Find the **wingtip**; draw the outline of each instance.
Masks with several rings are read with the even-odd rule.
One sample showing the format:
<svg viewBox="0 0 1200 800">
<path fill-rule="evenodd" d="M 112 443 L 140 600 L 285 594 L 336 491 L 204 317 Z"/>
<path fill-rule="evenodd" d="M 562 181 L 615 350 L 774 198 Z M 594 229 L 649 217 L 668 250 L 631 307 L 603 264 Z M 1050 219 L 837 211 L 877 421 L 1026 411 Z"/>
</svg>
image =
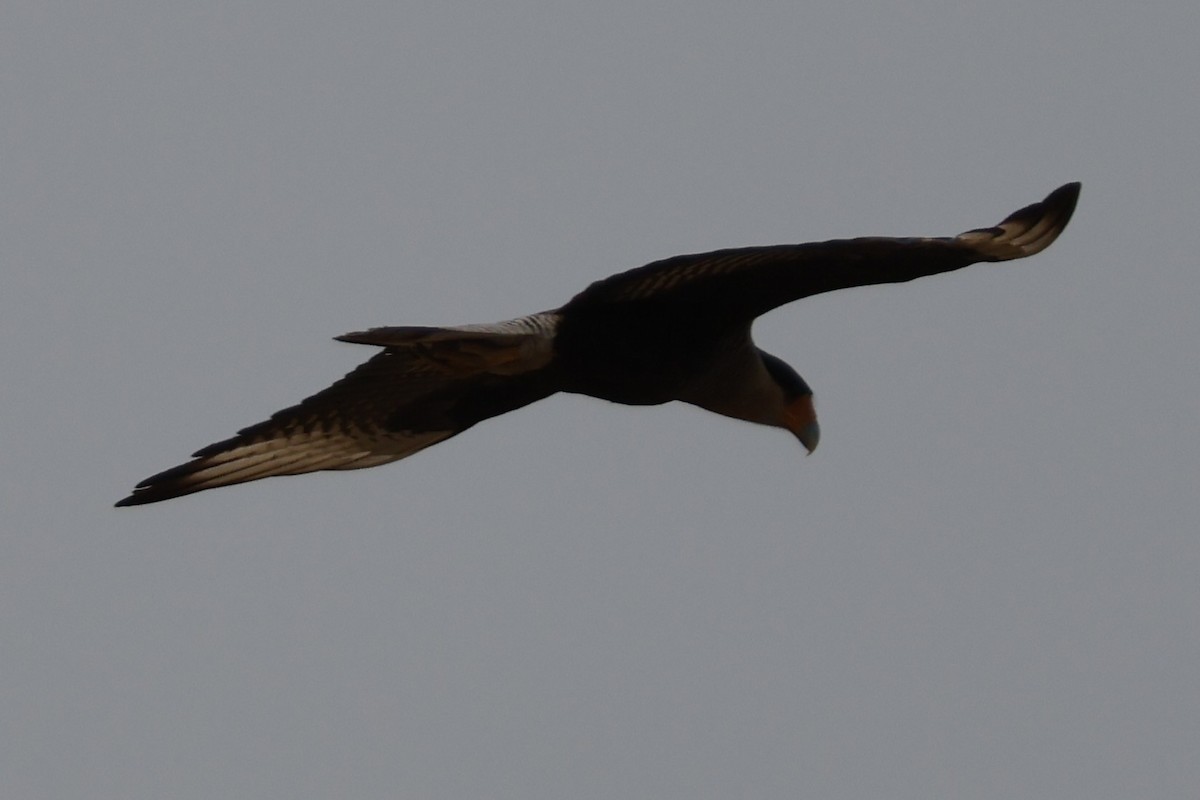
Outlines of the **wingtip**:
<svg viewBox="0 0 1200 800">
<path fill-rule="evenodd" d="M 176 494 L 151 491 L 152 487 L 143 487 L 139 484 L 128 496 L 114 503 L 114 508 L 122 508 L 148 504 L 162 501 L 177 496 Z"/>
<path fill-rule="evenodd" d="M 1069 223 L 1077 205 L 1081 190 L 1081 182 L 1070 182 L 1059 187 L 1046 196 L 1042 201 L 1014 214 L 999 227 L 1006 228 L 1005 223 L 1011 222 L 1011 241 L 1021 247 L 1024 255 L 1032 255 L 1043 250 L 1055 241 Z"/>
<path fill-rule="evenodd" d="M 120 508 L 144 505 L 159 502 L 193 493 L 199 489 L 182 487 L 166 484 L 154 483 L 149 479 L 138 484 L 128 496 L 116 502 L 113 508 Z"/>
<path fill-rule="evenodd" d="M 114 504 L 114 507 L 127 507 L 161 502 L 227 484 L 221 483 L 207 483 L 197 478 L 197 473 L 214 466 L 214 461 L 206 456 L 220 454 L 230 449 L 230 444 L 239 441 L 237 437 L 204 447 L 193 455 L 192 460 L 152 475 L 137 483 L 129 495 Z"/>
<path fill-rule="evenodd" d="M 1015 211 L 994 227 L 971 230 L 959 235 L 957 239 L 977 252 L 983 260 L 1000 261 L 1022 258 L 1036 254 L 1050 246 L 1067 226 L 1074 212 L 1081 190 L 1080 182 L 1070 182 L 1055 189 L 1042 200 Z"/>
<path fill-rule="evenodd" d="M 1076 207 L 1081 191 L 1081 182 L 1075 181 L 1064 184 L 1053 191 L 1042 201 L 1041 205 L 1056 212 L 1062 216 L 1061 224 L 1065 227 Z"/>
</svg>

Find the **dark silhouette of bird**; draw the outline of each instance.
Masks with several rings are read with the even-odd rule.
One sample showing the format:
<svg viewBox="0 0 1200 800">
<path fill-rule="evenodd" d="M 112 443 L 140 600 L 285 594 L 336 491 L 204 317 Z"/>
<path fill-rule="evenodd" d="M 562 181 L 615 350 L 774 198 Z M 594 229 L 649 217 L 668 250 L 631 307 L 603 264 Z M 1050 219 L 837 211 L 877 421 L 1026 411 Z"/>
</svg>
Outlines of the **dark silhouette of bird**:
<svg viewBox="0 0 1200 800">
<path fill-rule="evenodd" d="M 1069 223 L 1081 186 L 1072 182 L 992 226 L 942 238 L 860 238 L 812 243 L 739 248 L 669 258 L 597 281 L 557 309 L 497 323 L 439 327 L 381 327 L 335 337 L 342 341 L 380 347 L 384 349 L 330 387 L 228 438 L 197 451 L 191 461 L 147 478 L 116 506 L 152 503 L 208 489 L 280 475 L 371 467 L 402 459 L 489 419 L 562 391 L 632 405 L 654 405 L 679 400 L 730 417 L 789 430 L 810 453 L 818 445 L 819 431 L 810 387 L 790 365 L 754 345 L 751 324 L 763 313 L 804 297 L 855 286 L 903 282 L 984 262 L 999 262 L 1031 256 L 1048 247 Z"/>
</svg>

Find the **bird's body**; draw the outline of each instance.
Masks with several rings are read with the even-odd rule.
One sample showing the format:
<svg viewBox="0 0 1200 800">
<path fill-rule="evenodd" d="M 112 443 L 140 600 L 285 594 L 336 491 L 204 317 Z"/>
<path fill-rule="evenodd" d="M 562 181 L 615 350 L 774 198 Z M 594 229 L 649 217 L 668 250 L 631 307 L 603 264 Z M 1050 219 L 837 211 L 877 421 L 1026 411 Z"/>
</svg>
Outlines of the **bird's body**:
<svg viewBox="0 0 1200 800">
<path fill-rule="evenodd" d="M 811 451 L 819 436 L 810 387 L 788 364 L 756 347 L 750 335 L 754 319 L 773 308 L 811 295 L 853 286 L 906 281 L 984 261 L 1004 261 L 1033 255 L 1051 244 L 1071 218 L 1080 185 L 1066 184 L 1041 201 L 1015 212 L 996 227 L 972 230 L 953 238 L 866 238 L 804 244 L 743 248 L 669 258 L 598 281 L 557 309 L 499 323 L 450 327 L 377 328 L 336 337 L 343 341 L 380 346 L 383 350 L 331 387 L 228 439 L 197 451 L 191 461 L 146 479 L 117 506 L 151 503 L 207 489 L 276 475 L 370 467 L 401 459 L 485 420 L 563 391 L 631 405 L 652 405 L 679 400 L 731 417 L 788 429 Z"/>
</svg>

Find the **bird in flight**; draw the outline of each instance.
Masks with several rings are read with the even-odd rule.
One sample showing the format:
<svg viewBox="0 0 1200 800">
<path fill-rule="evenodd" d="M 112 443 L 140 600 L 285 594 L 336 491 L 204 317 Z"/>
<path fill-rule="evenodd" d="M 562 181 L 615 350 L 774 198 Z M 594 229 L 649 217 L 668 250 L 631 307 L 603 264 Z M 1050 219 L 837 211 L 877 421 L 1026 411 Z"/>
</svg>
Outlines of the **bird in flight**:
<svg viewBox="0 0 1200 800">
<path fill-rule="evenodd" d="M 819 431 L 810 387 L 789 364 L 757 347 L 751 337 L 752 322 L 767 311 L 807 296 L 855 286 L 903 282 L 984 262 L 999 262 L 1031 256 L 1047 248 L 1066 227 L 1077 202 L 1081 184 L 1070 182 L 993 226 L 939 238 L 860 238 L 801 244 L 750 247 L 671 257 L 597 281 L 559 308 L 501 322 L 443 327 L 379 327 L 335 337 L 341 341 L 381 347 L 381 351 L 330 387 L 227 439 L 198 450 L 190 461 L 146 478 L 117 507 L 157 502 L 208 489 L 280 475 L 371 467 L 402 459 L 486 420 L 563 391 L 631 405 L 654 405 L 679 400 L 730 417 L 789 430 L 810 453 L 818 445 Z"/>
</svg>

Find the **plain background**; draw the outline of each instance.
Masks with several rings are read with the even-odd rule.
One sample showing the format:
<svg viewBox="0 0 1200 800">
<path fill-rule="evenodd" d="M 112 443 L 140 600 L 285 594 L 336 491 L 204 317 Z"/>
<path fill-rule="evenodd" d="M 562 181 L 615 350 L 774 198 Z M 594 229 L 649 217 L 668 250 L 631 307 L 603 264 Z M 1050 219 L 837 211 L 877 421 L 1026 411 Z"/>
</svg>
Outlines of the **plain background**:
<svg viewBox="0 0 1200 800">
<path fill-rule="evenodd" d="M 6 2 L 0 16 L 1 309 L 0 794 L 25 800 L 76 798 L 1193 798 L 1200 795 L 1200 503 L 1197 216 L 1200 205 L 1200 7 L 1195 2 L 595 3 Z M 499 419 L 399 464 L 364 472 L 271 480 L 137 509 L 110 508 L 136 481 L 329 384 L 371 353 L 327 337 L 371 325 L 487 322 L 556 306 L 594 279 L 679 252 L 860 235 L 947 235 L 993 222 L 1071 179 L 1085 185 L 1075 221 L 1051 250 L 1032 260 L 812 298 L 769 315 L 755 328 L 759 344 L 793 364 L 816 389 L 825 438 L 810 459 L 790 436 L 676 405 L 642 410 L 562 396 Z"/>
</svg>

